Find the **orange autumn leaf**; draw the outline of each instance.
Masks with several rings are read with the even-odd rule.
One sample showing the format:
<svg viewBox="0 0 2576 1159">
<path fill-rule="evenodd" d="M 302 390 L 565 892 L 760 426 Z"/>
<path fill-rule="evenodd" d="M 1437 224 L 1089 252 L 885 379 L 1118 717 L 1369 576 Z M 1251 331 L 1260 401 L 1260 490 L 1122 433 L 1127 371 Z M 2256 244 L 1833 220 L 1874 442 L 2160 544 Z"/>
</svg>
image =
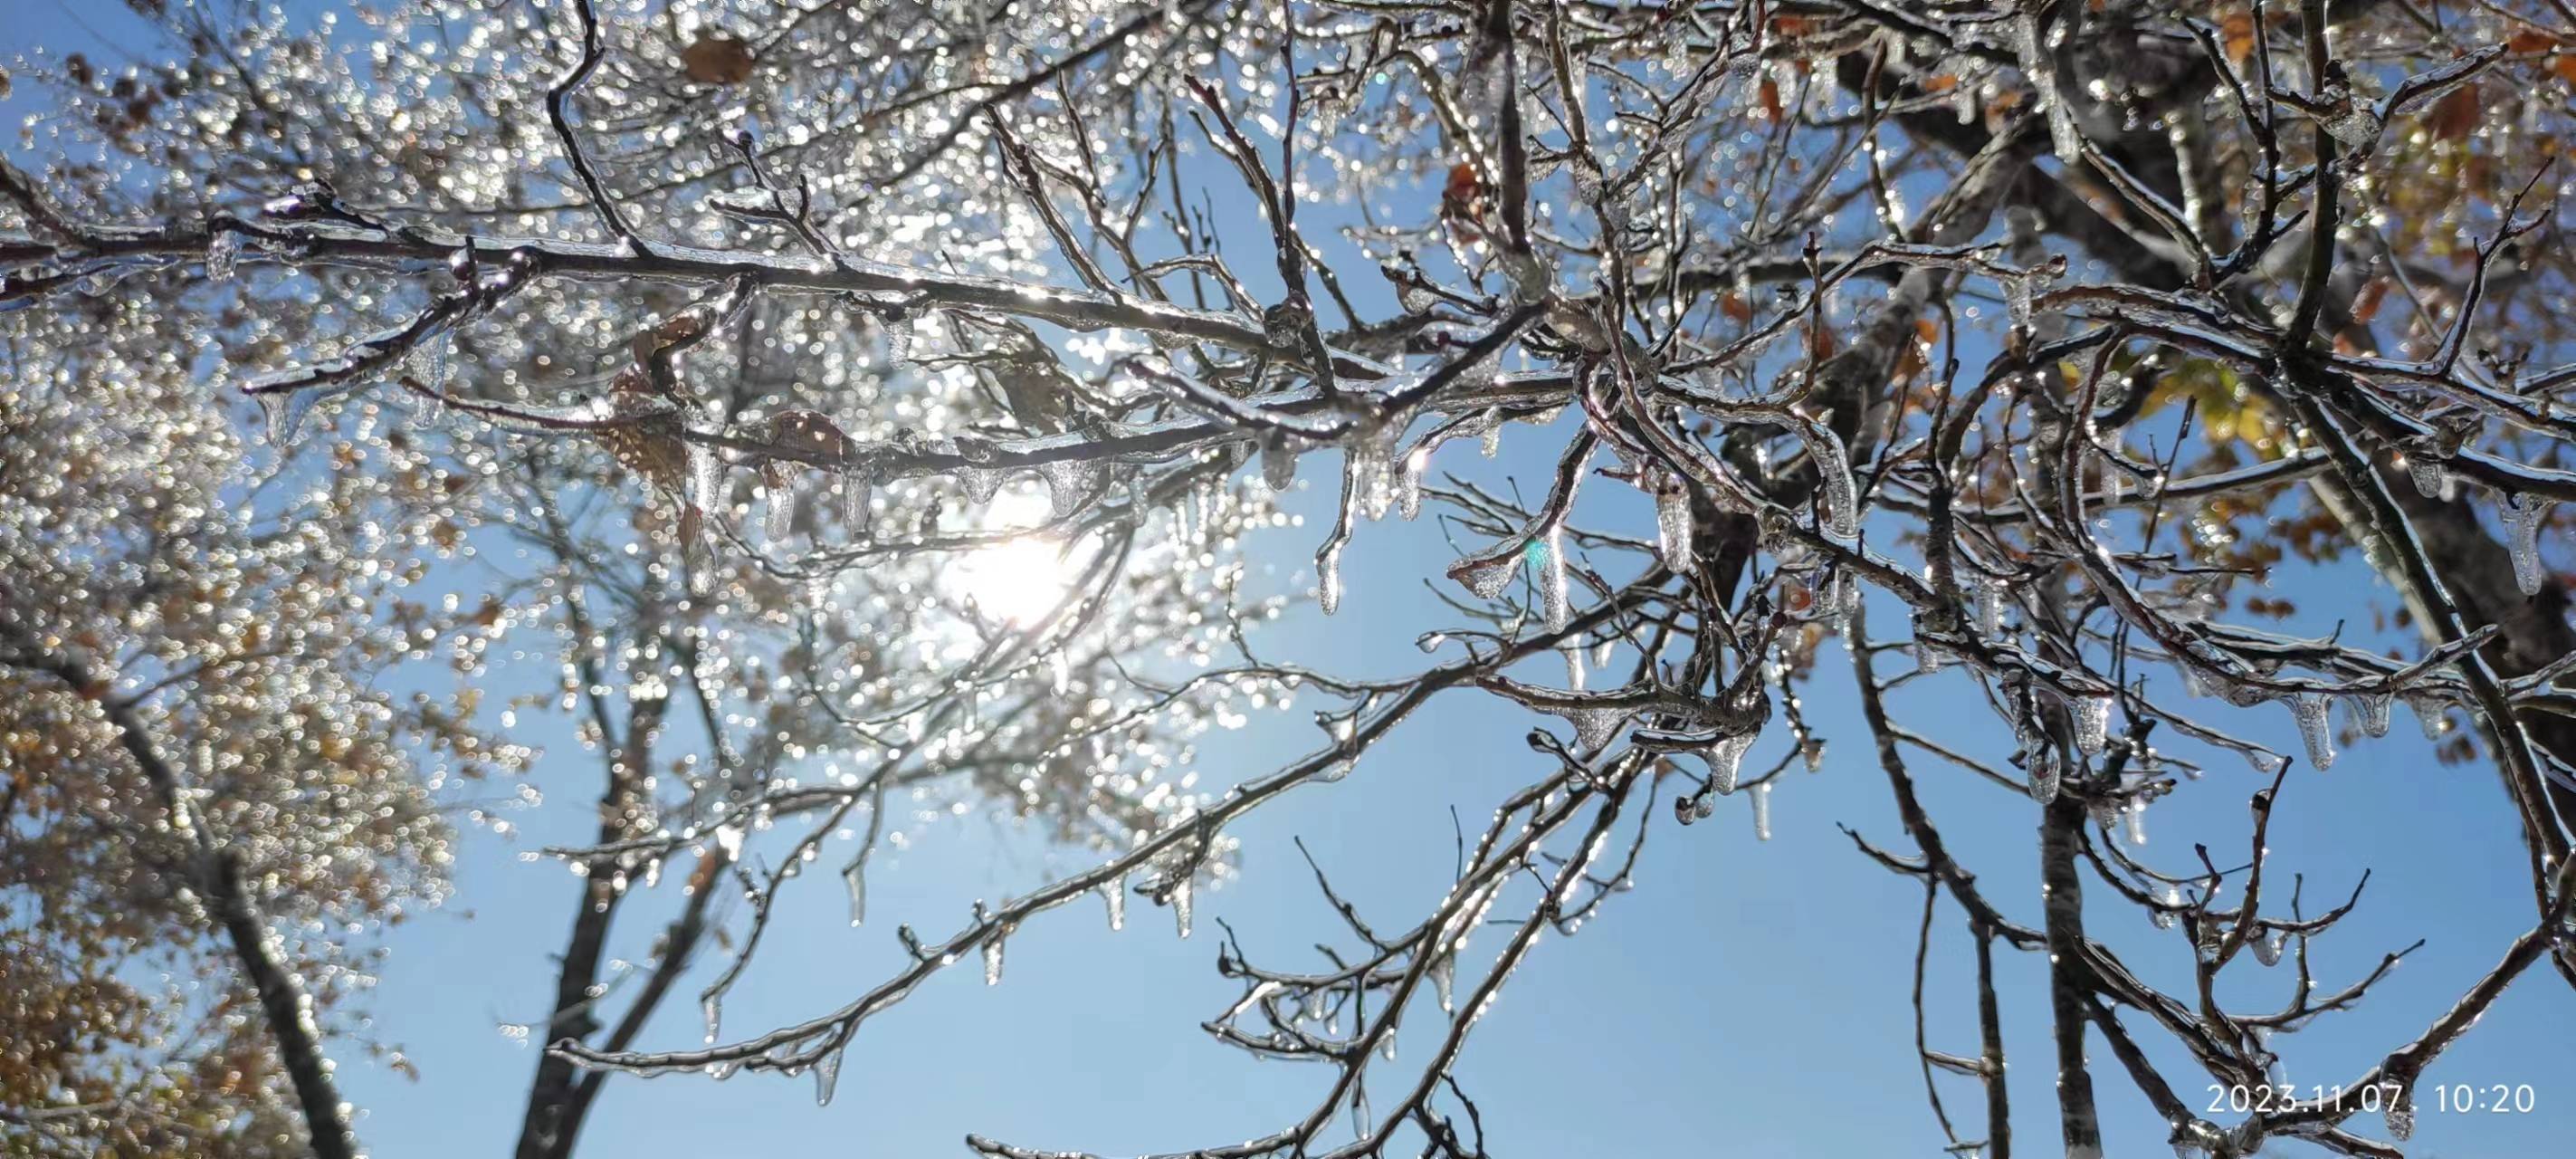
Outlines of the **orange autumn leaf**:
<svg viewBox="0 0 2576 1159">
<path fill-rule="evenodd" d="M 700 36 L 681 52 L 681 60 L 688 78 L 701 83 L 723 85 L 739 84 L 749 79 L 753 71 L 754 57 L 748 44 L 738 38 L 719 34 Z"/>
<path fill-rule="evenodd" d="M 1922 82 L 1921 87 L 1926 94 L 1938 94 L 1952 92 L 1958 86 L 1958 78 L 1955 74 L 1944 73 L 1929 78 Z"/>
<path fill-rule="evenodd" d="M 1782 98 L 1776 81 L 1766 77 L 1760 86 L 1759 93 L 1760 105 L 1765 121 L 1776 125 L 1781 121 L 1783 114 Z"/>
<path fill-rule="evenodd" d="M 1915 323 L 1915 330 L 1920 341 L 1927 345 L 1937 342 L 1940 332 L 1938 323 L 1931 318 L 1918 318 Z"/>
<path fill-rule="evenodd" d="M 2223 48 L 2232 65 L 2242 66 L 2251 58 L 2255 50 L 2254 23 L 2251 13 L 2246 11 L 2237 11 L 2228 13 L 2219 24 Z"/>
<path fill-rule="evenodd" d="M 1722 296 L 1719 304 L 1722 314 L 1731 320 L 1744 323 L 1752 318 L 1752 309 L 1743 296 L 1731 290 Z"/>
<path fill-rule="evenodd" d="M 2426 129 L 2436 140 L 2456 140 L 2464 138 L 2474 130 L 2482 117 L 2484 110 L 2479 94 L 2479 86 L 2473 82 L 2460 86 L 2436 102 L 2426 117 Z"/>
<path fill-rule="evenodd" d="M 2526 29 L 2517 33 L 2507 41 L 2507 51 L 2513 54 L 2520 55 L 2549 51 L 2557 45 L 2557 38 L 2542 31 Z"/>
<path fill-rule="evenodd" d="M 2561 54 L 2551 57 L 2549 64 L 2549 69 L 2561 79 L 2571 84 L 2576 84 L 2576 55 Z"/>
<path fill-rule="evenodd" d="M 2367 283 L 2356 296 L 2351 315 L 2353 322 L 2366 324 L 2373 320 L 2384 302 L 2389 283 L 2386 278 L 2377 278 Z"/>
</svg>

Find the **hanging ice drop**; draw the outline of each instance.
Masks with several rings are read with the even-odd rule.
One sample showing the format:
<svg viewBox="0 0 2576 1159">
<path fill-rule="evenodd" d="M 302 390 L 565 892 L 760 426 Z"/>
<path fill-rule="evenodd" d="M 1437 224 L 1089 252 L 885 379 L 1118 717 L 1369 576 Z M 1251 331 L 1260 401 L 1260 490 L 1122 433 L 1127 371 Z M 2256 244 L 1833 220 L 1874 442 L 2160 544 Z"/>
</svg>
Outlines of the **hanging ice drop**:
<svg viewBox="0 0 2576 1159">
<path fill-rule="evenodd" d="M 2542 579 L 2542 564 L 2538 549 L 2538 536 L 2554 501 L 2542 496 L 2515 494 L 2507 494 L 2500 508 L 2508 533 L 2512 564 L 2519 589 L 2526 596 L 2537 595 Z"/>
<path fill-rule="evenodd" d="M 2074 698 L 2073 715 L 2075 719 L 2075 738 L 2079 749 L 2087 755 L 2099 755 L 2107 745 L 2109 715 L 2112 705 L 2112 697 L 2087 695 Z"/>
<path fill-rule="evenodd" d="M 2330 768 L 2336 757 L 2328 714 L 2328 701 L 2314 692 L 2298 692 L 2289 699 L 2310 762 L 2320 771 Z"/>
<path fill-rule="evenodd" d="M 1177 936 L 1186 940 L 1192 933 L 1194 880 L 1189 876 L 1182 876 L 1170 892 L 1170 900 L 1175 916 Z"/>
<path fill-rule="evenodd" d="M 1110 930 L 1114 932 L 1123 930 L 1126 894 L 1123 877 L 1113 877 L 1099 887 L 1104 900 Z"/>
<path fill-rule="evenodd" d="M 1757 841 L 1771 840 L 1771 822 L 1770 799 L 1773 782 L 1765 781 L 1754 786 L 1750 790 L 1754 828 Z"/>
</svg>

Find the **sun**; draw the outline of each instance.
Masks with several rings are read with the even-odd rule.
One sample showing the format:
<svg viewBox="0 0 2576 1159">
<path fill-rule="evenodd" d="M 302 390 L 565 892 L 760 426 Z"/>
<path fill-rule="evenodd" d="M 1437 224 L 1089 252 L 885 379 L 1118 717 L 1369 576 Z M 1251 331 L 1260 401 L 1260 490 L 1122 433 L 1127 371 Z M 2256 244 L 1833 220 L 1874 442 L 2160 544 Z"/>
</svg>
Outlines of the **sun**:
<svg viewBox="0 0 2576 1159">
<path fill-rule="evenodd" d="M 1053 537 L 1029 532 L 965 553 L 943 574 L 943 583 L 955 597 L 972 602 L 983 615 L 1023 627 L 1044 620 L 1064 599 L 1077 574 L 1073 561 L 1064 558 L 1064 544 Z M 1045 496 L 1017 489 L 997 496 L 987 510 L 988 528 L 1005 529 L 1037 525 L 1049 514 Z"/>
</svg>

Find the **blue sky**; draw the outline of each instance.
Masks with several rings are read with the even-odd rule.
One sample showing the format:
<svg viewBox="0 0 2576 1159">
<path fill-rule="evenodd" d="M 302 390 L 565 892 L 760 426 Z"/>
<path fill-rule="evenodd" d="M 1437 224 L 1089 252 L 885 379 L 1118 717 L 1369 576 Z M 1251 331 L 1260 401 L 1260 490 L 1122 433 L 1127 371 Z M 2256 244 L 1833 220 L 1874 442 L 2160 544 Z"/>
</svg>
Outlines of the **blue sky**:
<svg viewBox="0 0 2576 1159">
<path fill-rule="evenodd" d="M 1259 955 L 1293 961 L 1337 929 L 1289 839 L 1301 836 L 1347 896 L 1380 925 L 1418 917 L 1448 885 L 1451 808 L 1473 827 L 1502 795 L 1542 772 L 1521 737 L 1538 720 L 1474 690 L 1451 693 L 1372 752 L 1346 782 L 1301 788 L 1238 827 L 1244 875 L 1200 897 L 1196 936 L 1177 940 L 1167 912 L 1134 904 L 1121 934 L 1089 903 L 1052 912 L 1012 936 L 1002 985 L 986 989 L 970 961 L 861 1032 L 827 1109 L 804 1080 L 615 1077 L 586 1128 L 586 1154 L 957 1155 L 969 1130 L 1029 1146 L 1123 1154 L 1226 1142 L 1267 1132 L 1311 1108 L 1330 1072 L 1248 1058 L 1196 1030 L 1239 993 L 1213 970 L 1221 918 Z M 1920 889 L 1859 857 L 1834 825 L 1906 848 L 1838 656 L 1802 692 L 1813 724 L 1832 744 L 1822 775 L 1791 774 L 1774 796 L 1774 841 L 1756 844 L 1743 797 L 1688 830 L 1659 815 L 1631 892 L 1574 937 L 1546 939 L 1476 1034 L 1458 1077 L 1480 1104 L 1496 1154 L 1826 1156 L 1938 1153 L 1912 1050 L 1908 991 Z M 2342 1081 L 2431 1022 L 2532 920 L 2520 846 L 2504 793 L 2487 767 L 2443 768 L 2404 718 L 2387 738 L 2350 748 L 2329 773 L 2294 769 L 2273 831 L 2274 869 L 2305 873 L 2311 900 L 2341 897 L 2365 868 L 2375 874 L 2362 908 L 2315 949 L 2321 983 L 2332 989 L 2419 936 L 2428 940 L 2362 1007 L 2286 1041 L 2296 1085 Z M 500 1027 L 542 1020 L 577 885 L 560 864 L 520 856 L 545 842 L 586 840 L 599 768 L 552 716 L 531 714 L 521 739 L 549 750 L 533 776 L 550 804 L 512 815 L 520 835 L 465 837 L 452 905 L 391 932 L 372 1028 L 421 1068 L 417 1083 L 337 1050 L 364 1141 L 383 1159 L 500 1153 L 514 1138 L 536 1052 Z M 875 863 L 869 925 L 851 930 L 837 879 L 819 871 L 789 890 L 761 958 L 727 1002 L 727 1026 L 738 1033 L 835 1008 L 903 960 L 892 929 L 907 921 L 932 939 L 962 923 L 971 900 L 1014 894 L 1083 863 L 1032 833 L 976 815 L 921 828 Z M 2422 1114 L 2413 1154 L 2547 1154 L 2576 1116 L 2576 996 L 2544 969 L 2528 974 L 2426 1081 L 2537 1086 L 2537 1114 Z M 1260 642 L 1335 672 L 1382 675 L 1420 668 L 1414 636 L 1452 621 L 1426 589 L 1452 557 L 1429 523 L 1361 527 L 1345 561 L 1348 593 L 1336 618 L 1301 607 Z M 1928 759 L 1914 765 L 1928 807 L 1993 898 L 2036 924 L 2035 807 Z M 2233 755 L 2198 753 L 2214 771 L 2155 808 L 2145 858 L 2169 870 L 2191 865 L 2193 839 L 2226 864 L 2241 859 L 2254 776 Z M 2056 1138 L 2042 960 L 1998 950 L 2017 1134 L 2028 1154 L 2049 1152 Z M 1959 673 L 1896 694 L 1895 711 L 1964 748 L 2000 760 L 2011 741 Z M 1292 506 L 1307 522 L 1254 540 L 1274 590 L 1308 583 L 1336 484 L 1334 456 L 1314 455 Z M 1926 991 L 1935 1048 L 1974 1053 L 1973 963 L 1947 902 Z M 1196 770 L 1211 789 L 1263 772 L 1314 740 L 1303 710 L 1201 743 Z M 109 5 L 13 0 L 25 45 L 96 50 L 132 22 Z M 2096 904 L 2093 927 L 2151 981 L 2182 989 L 2190 949 L 2131 909 Z M 2163 1129 L 2108 1056 L 2094 1051 L 2111 1155 L 2164 1155 Z M 1516 426 L 1496 464 L 1453 444 L 1437 467 L 1539 487 L 1558 439 Z M 2278 595 L 2374 584 L 2358 568 L 2290 569 L 2274 576 Z M 2277 1006 L 2293 976 L 2242 965 L 2228 977 L 2240 1006 Z M 644 1045 L 694 1044 L 698 1016 L 685 994 L 667 1004 Z M 2233 723 L 2284 752 L 2299 751 L 2287 708 L 2266 706 Z M 1643 535 L 1653 524 L 1641 497 L 1598 495 L 1588 513 Z M 617 948 L 639 955 L 670 896 L 628 907 Z M 1982 1131 L 1976 1088 L 1947 1078 L 1941 1089 L 1965 1136 Z M 1418 1011 L 1386 1081 L 1407 1079 L 1435 1020 Z M 2198 1073 L 2171 1051 L 2156 1051 L 2176 1080 Z M 13 118 L 33 107 L 25 84 L 1 109 Z M 1783 743 L 1773 737 L 1750 760 L 1765 768 Z"/>
</svg>

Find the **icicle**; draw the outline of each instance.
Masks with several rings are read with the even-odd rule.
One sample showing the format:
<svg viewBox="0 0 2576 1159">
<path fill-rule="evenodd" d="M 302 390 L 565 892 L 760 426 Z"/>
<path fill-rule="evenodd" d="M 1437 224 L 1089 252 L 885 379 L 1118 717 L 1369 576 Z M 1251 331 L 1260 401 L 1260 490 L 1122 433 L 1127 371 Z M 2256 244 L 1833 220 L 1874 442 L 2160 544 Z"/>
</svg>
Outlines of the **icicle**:
<svg viewBox="0 0 2576 1159">
<path fill-rule="evenodd" d="M 2290 703 L 2309 759 L 2314 767 L 2321 771 L 2330 768 L 2336 756 L 2327 713 L 2329 703 L 2322 697 L 2312 692 L 2301 692 L 2291 696 Z"/>
<path fill-rule="evenodd" d="M 793 501 L 783 482 L 764 486 L 763 497 L 764 508 L 763 521 L 763 535 L 770 544 L 783 544 L 792 534 Z"/>
<path fill-rule="evenodd" d="M 1454 1012 L 1453 996 L 1455 965 L 1453 956 L 1443 955 L 1433 962 L 1430 972 L 1440 1008 L 1445 1012 Z"/>
<path fill-rule="evenodd" d="M 2048 121 L 2053 149 L 2061 163 L 2071 166 L 2080 164 L 2082 140 L 2072 114 L 2058 88 L 2056 71 L 2041 37 L 2038 22 L 2039 4 L 2024 4 L 2019 7 L 2012 24 L 2011 34 L 2021 69 L 2031 83 Z"/>
<path fill-rule="evenodd" d="M 1483 427 L 1480 438 L 1480 448 L 1482 456 L 1488 459 L 1497 458 L 1501 449 L 1502 427 L 1498 412 L 1489 412 L 1495 416 L 1492 422 Z"/>
<path fill-rule="evenodd" d="M 1544 552 L 1543 560 L 1535 561 L 1538 567 L 1538 587 L 1544 621 L 1550 631 L 1562 631 L 1570 621 L 1571 611 L 1561 527 L 1551 526 L 1542 539 L 1534 542 L 1534 548 Z"/>
<path fill-rule="evenodd" d="M 834 1048 L 816 1061 L 814 1069 L 817 1106 L 828 1106 L 833 1099 L 843 1059 L 843 1050 Z"/>
<path fill-rule="evenodd" d="M 2177 922 L 2175 911 L 2184 903 L 2178 887 L 2169 883 L 2166 887 L 2163 899 L 2163 908 L 2151 909 L 2151 922 L 2160 930 L 2171 930 Z"/>
<path fill-rule="evenodd" d="M 1941 644 L 1918 634 L 1912 641 L 1912 655 L 1922 675 L 1937 674 L 1947 663 L 1946 650 Z"/>
<path fill-rule="evenodd" d="M 2354 718 L 2357 729 L 2363 735 L 2373 738 L 2383 738 L 2389 732 L 2394 698 L 2391 693 L 2357 693 L 2345 701 Z"/>
<path fill-rule="evenodd" d="M 1821 421 L 1802 420 L 1796 426 L 1819 482 L 1824 526 L 1819 529 L 1834 540 L 1850 541 L 1860 533 L 1856 482 L 1849 463 L 1848 450 L 1839 436 Z"/>
<path fill-rule="evenodd" d="M 721 995 L 710 995 L 702 998 L 701 1007 L 705 1030 L 705 1043 L 710 1044 L 717 1042 L 720 1034 L 721 1020 Z"/>
<path fill-rule="evenodd" d="M 1098 887 L 1104 900 L 1110 930 L 1114 932 L 1123 930 L 1126 898 L 1124 876 L 1111 878 Z"/>
<path fill-rule="evenodd" d="M 1973 586 L 1973 602 L 1981 636 L 1992 639 L 2001 634 L 2006 595 L 2002 582 L 1984 577 L 1973 577 L 1970 581 Z"/>
<path fill-rule="evenodd" d="M 1600 640 L 1593 650 L 1591 665 L 1597 669 L 1607 670 L 1613 661 L 1618 638 L 1613 635 Z"/>
<path fill-rule="evenodd" d="M 2105 696 L 2078 696 L 2072 705 L 2075 727 L 2075 738 L 2078 748 L 2087 755 L 2099 755 L 2107 745 L 2109 715 L 2113 698 Z"/>
<path fill-rule="evenodd" d="M 871 484 L 867 476 L 854 471 L 842 473 L 837 481 L 841 502 L 841 520 L 852 535 L 865 533 L 871 523 Z"/>
<path fill-rule="evenodd" d="M 1397 487 L 1397 507 L 1402 518 L 1409 521 L 1417 518 L 1421 509 L 1423 484 L 1430 456 L 1429 447 L 1417 447 L 1405 456 Z"/>
<path fill-rule="evenodd" d="M 1051 521 L 1062 520 L 1082 510 L 1101 494 L 1107 477 L 1107 466 L 1097 459 L 1063 459 L 1040 463 L 1038 470 L 1049 492 Z"/>
<path fill-rule="evenodd" d="M 854 927 L 862 925 L 866 915 L 865 859 L 854 857 L 842 872 L 849 903 L 850 925 Z"/>
<path fill-rule="evenodd" d="M 212 281 L 229 281 L 235 276 L 237 261 L 242 248 L 242 239 L 240 233 L 227 229 L 217 231 L 210 240 L 205 255 L 205 274 Z"/>
<path fill-rule="evenodd" d="M 1754 733 L 1727 736 L 1717 742 L 1704 757 L 1711 771 L 1711 783 L 1718 794 L 1732 794 L 1737 786 L 1742 760 L 1757 738 Z"/>
<path fill-rule="evenodd" d="M 1004 941 L 1009 927 L 998 928 L 985 942 L 982 949 L 984 983 L 988 986 L 997 986 L 1002 977 L 1004 962 Z"/>
<path fill-rule="evenodd" d="M 1335 539 L 1328 543 L 1318 555 L 1318 604 L 1327 617 L 1336 613 L 1342 596 L 1341 558 L 1345 544 L 1343 540 Z"/>
<path fill-rule="evenodd" d="M 1692 540 L 1693 522 L 1689 490 L 1678 480 L 1668 480 L 1656 493 L 1659 555 L 1665 567 L 1677 574 L 1688 575 L 1693 569 Z"/>
<path fill-rule="evenodd" d="M 1389 509 L 1393 495 L 1386 478 L 1388 473 L 1385 455 L 1372 434 L 1356 436 L 1346 445 L 1344 455 L 1345 504 L 1372 522 L 1382 519 Z"/>
<path fill-rule="evenodd" d="M 1770 805 L 1770 797 L 1773 783 L 1766 781 L 1753 786 L 1750 790 L 1754 828 L 1757 841 L 1769 841 L 1772 835 Z"/>
<path fill-rule="evenodd" d="M 2124 811 L 2123 818 L 2126 837 L 2130 844 L 2143 847 L 2147 842 L 2145 819 L 2147 806 L 2145 800 L 2136 800 L 2129 803 Z"/>
<path fill-rule="evenodd" d="M 2525 596 L 2537 595 L 2543 574 L 2538 548 L 2539 532 L 2554 501 L 2538 495 L 2507 494 L 2501 505 L 2501 512 L 2508 531 L 2512 562 L 2518 587 Z"/>
<path fill-rule="evenodd" d="M 1191 935 L 1193 919 L 1194 883 L 1192 877 L 1183 875 L 1170 892 L 1170 900 L 1175 916 L 1177 936 L 1185 940 Z"/>
<path fill-rule="evenodd" d="M 1561 650 L 1567 669 L 1569 688 L 1574 691 L 1584 691 L 1587 684 L 1587 671 L 1585 651 L 1579 640 L 1569 640 Z"/>
<path fill-rule="evenodd" d="M 1810 737 L 1801 744 L 1801 757 L 1807 772 L 1811 775 L 1820 773 L 1823 769 L 1826 744 L 1823 740 Z"/>
<path fill-rule="evenodd" d="M 307 418 L 323 400 L 350 391 L 352 387 L 305 387 L 280 391 L 263 391 L 252 395 L 265 414 L 269 442 L 282 449 L 293 446 L 300 441 Z"/>
<path fill-rule="evenodd" d="M 2288 758 L 2282 755 L 2258 748 L 2249 747 L 2243 752 L 2251 768 L 2260 775 L 2269 776 L 2278 774 L 2284 766 Z"/>
</svg>

